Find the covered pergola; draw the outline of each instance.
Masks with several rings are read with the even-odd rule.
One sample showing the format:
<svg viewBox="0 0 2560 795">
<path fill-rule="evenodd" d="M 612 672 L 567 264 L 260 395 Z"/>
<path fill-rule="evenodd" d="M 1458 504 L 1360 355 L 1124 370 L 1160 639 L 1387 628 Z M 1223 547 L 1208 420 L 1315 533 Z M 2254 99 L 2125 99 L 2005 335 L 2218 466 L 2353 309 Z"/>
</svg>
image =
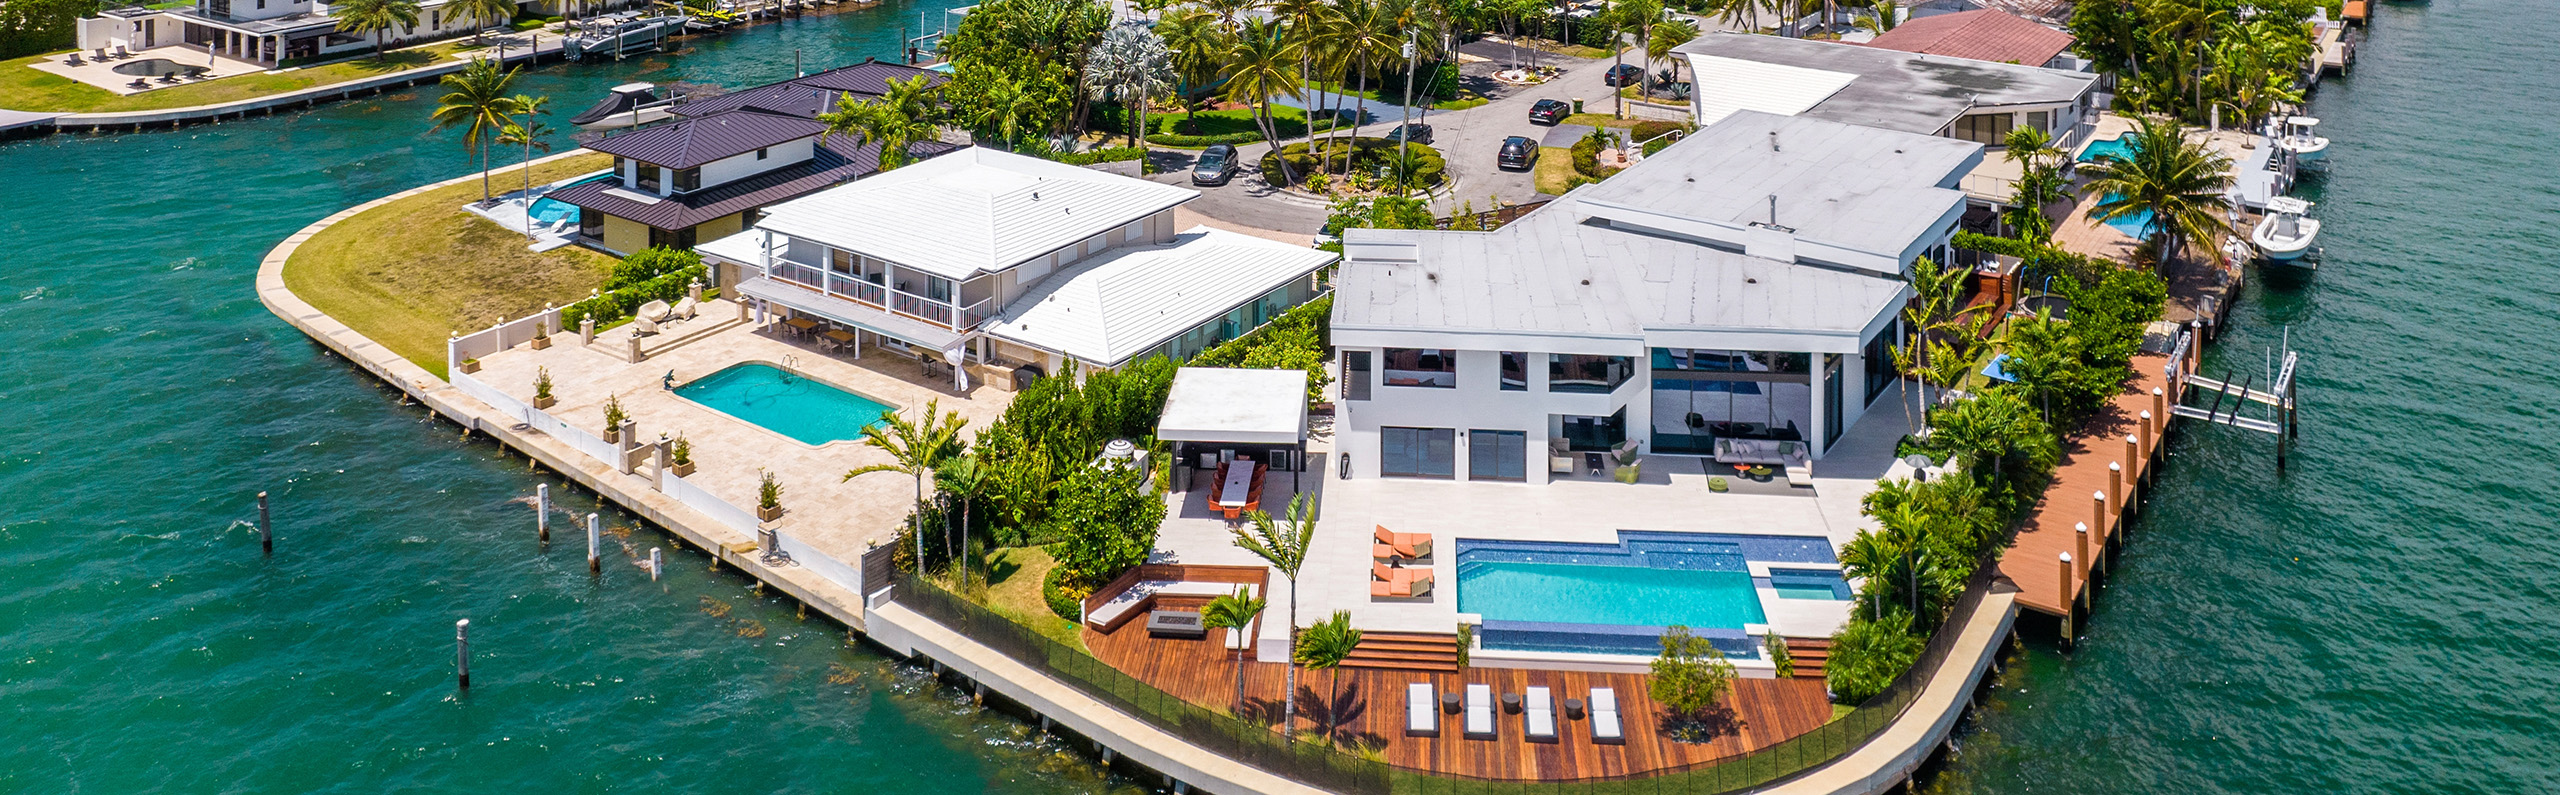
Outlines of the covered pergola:
<svg viewBox="0 0 2560 795">
<path fill-rule="evenodd" d="M 1177 466 L 1213 466 L 1223 459 L 1246 456 L 1268 464 L 1271 469 L 1291 471 L 1293 490 L 1306 465 L 1305 444 L 1308 424 L 1307 376 L 1304 370 L 1183 367 L 1176 372 L 1156 434 L 1159 439 L 1173 443 Z"/>
</svg>

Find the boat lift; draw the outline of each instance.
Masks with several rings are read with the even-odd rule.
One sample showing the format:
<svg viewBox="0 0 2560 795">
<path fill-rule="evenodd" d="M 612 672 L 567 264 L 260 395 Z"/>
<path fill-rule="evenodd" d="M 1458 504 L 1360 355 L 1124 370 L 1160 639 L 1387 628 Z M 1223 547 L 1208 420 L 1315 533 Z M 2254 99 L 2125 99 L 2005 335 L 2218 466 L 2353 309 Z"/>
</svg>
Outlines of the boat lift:
<svg viewBox="0 0 2560 795">
<path fill-rule="evenodd" d="M 2270 381 L 2266 390 L 2254 389 L 2256 375 L 2234 383 L 2228 372 L 2220 380 L 2182 371 L 2195 338 L 2192 329 L 2181 330 L 2165 372 L 2179 401 L 2168 408 L 2172 417 L 2186 417 L 2276 436 L 2276 459 L 2278 471 L 2283 472 L 2293 441 L 2298 438 L 2298 381 L 2299 353 L 2290 349 L 2288 329 L 2280 368 L 2271 366 Z M 2253 403 L 2268 407 L 2264 417 L 2241 416 L 2241 410 Z M 2186 399 L 2189 395 L 2201 396 L 2211 394 L 2212 402 L 2204 406 L 2188 405 Z"/>
</svg>

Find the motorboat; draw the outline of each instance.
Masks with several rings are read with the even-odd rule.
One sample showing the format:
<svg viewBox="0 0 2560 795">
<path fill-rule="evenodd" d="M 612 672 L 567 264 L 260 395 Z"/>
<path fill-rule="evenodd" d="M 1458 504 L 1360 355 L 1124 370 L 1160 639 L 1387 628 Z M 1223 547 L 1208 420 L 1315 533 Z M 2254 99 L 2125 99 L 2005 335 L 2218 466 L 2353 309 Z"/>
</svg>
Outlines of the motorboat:
<svg viewBox="0 0 2560 795">
<path fill-rule="evenodd" d="M 2266 259 L 2274 262 L 2288 263 L 2299 259 L 2312 249 L 2320 228 L 2320 221 L 2305 216 L 2313 203 L 2296 197 L 2278 196 L 2269 200 L 2265 217 L 2252 231 L 2250 241 Z"/>
<path fill-rule="evenodd" d="M 2315 135 L 2320 119 L 2307 116 L 2290 116 L 2283 120 L 2281 132 L 2273 142 L 2276 147 L 2291 154 L 2298 164 L 2316 163 L 2322 159 L 2330 143 L 2329 139 Z"/>
<path fill-rule="evenodd" d="M 655 49 L 662 45 L 664 39 L 684 32 L 685 18 L 681 15 L 640 16 L 637 12 L 621 12 L 598 18 L 583 27 L 579 32 L 566 38 L 563 45 L 567 56 L 572 59 L 607 56 L 619 56 L 629 52 Z"/>
<path fill-rule="evenodd" d="M 590 130 L 612 130 L 648 124 L 670 117 L 672 108 L 684 98 L 670 94 L 662 95 L 654 83 L 636 82 L 613 87 L 608 97 L 569 120 L 578 128 Z"/>
</svg>

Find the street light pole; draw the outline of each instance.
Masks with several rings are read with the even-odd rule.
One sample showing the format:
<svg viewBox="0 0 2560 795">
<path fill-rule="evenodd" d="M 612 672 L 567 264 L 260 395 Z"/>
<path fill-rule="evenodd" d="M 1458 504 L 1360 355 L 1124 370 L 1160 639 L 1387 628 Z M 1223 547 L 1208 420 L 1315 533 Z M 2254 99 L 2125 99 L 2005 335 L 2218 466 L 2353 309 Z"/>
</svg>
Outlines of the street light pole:
<svg viewBox="0 0 2560 795">
<path fill-rule="evenodd" d="M 1414 73 L 1418 70 L 1416 33 L 1409 32 L 1408 41 L 1403 44 L 1402 55 L 1407 62 L 1408 72 L 1407 90 L 1402 101 L 1404 125 L 1399 135 L 1399 163 L 1403 163 L 1409 155 L 1409 143 L 1414 131 L 1411 126 L 1412 116 Z"/>
</svg>

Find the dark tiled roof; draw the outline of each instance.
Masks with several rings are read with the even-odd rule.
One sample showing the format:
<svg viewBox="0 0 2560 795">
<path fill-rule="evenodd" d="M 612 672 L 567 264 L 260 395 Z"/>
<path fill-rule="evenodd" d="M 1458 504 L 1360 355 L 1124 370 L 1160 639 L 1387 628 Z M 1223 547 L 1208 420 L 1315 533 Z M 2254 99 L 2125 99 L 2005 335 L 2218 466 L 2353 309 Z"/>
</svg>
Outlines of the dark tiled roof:
<svg viewBox="0 0 2560 795">
<path fill-rule="evenodd" d="M 691 168 L 793 140 L 815 136 L 826 130 L 823 125 L 805 118 L 751 110 L 738 110 L 685 119 L 599 139 L 587 144 L 586 148 L 675 169 Z"/>
<path fill-rule="evenodd" d="M 930 85 L 939 85 L 948 81 L 948 76 L 931 70 L 867 59 L 862 63 L 726 94 L 681 103 L 671 110 L 679 116 L 700 116 L 727 110 L 751 108 L 808 118 L 833 109 L 830 97 L 837 93 L 849 93 L 871 98 L 885 94 L 887 81 L 908 79 L 917 75 L 927 76 Z"/>
<path fill-rule="evenodd" d="M 2070 46 L 2075 40 L 2071 35 L 1995 8 L 1914 18 L 1867 42 L 1867 46 L 1902 51 L 2041 67 Z"/>
<path fill-rule="evenodd" d="M 877 169 L 879 148 L 875 142 L 853 147 L 851 136 L 833 136 L 816 148 L 813 160 L 785 166 L 734 182 L 689 193 L 665 197 L 653 202 L 639 201 L 608 193 L 621 185 L 620 180 L 608 179 L 568 186 L 548 194 L 550 198 L 661 229 L 680 230 L 733 213 L 758 208 L 869 175 Z M 912 144 L 909 150 L 918 157 L 934 157 L 959 147 L 935 141 Z"/>
</svg>

